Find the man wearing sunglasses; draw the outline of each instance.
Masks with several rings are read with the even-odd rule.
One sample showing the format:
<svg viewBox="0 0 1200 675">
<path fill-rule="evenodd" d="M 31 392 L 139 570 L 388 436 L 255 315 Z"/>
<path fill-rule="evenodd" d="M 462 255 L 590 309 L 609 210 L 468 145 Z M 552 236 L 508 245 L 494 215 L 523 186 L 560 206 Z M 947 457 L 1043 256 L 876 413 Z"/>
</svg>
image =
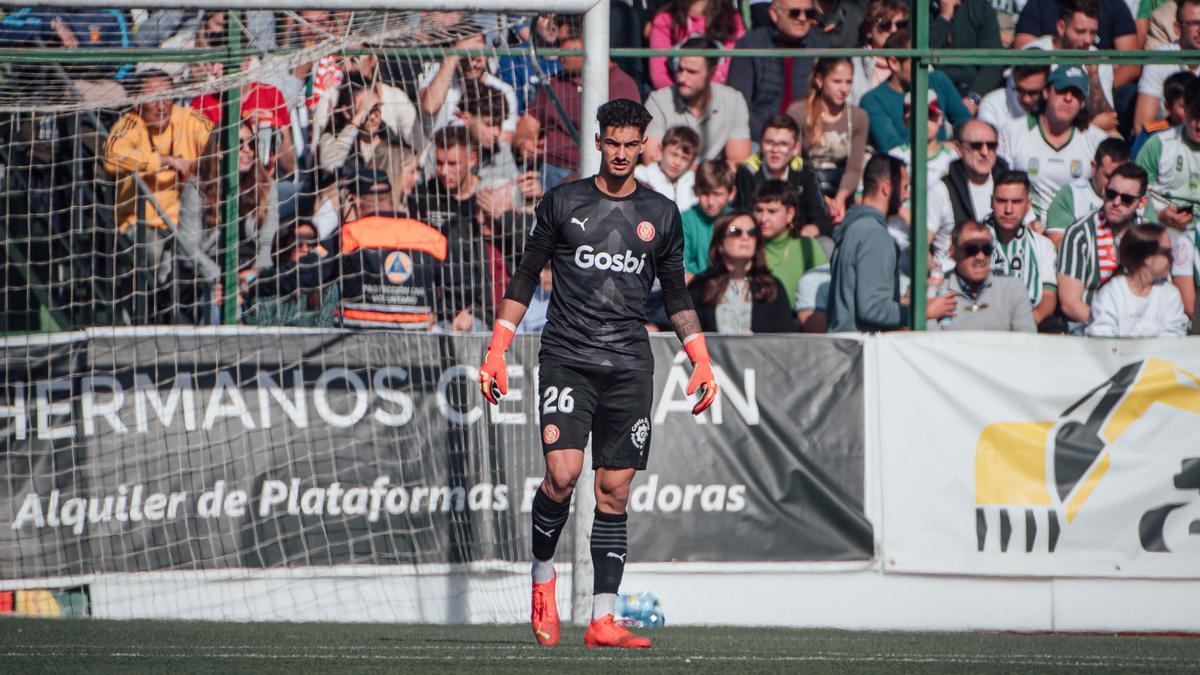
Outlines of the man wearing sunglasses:
<svg viewBox="0 0 1200 675">
<path fill-rule="evenodd" d="M 990 124 L 977 120 L 971 120 L 956 130 L 959 158 L 951 162 L 945 174 L 940 180 L 930 183 L 927 216 L 929 235 L 935 257 L 947 272 L 951 265 L 948 255 L 950 234 L 955 224 L 969 219 L 981 223 L 992 211 L 991 199 L 994 186 L 994 177 L 1006 171 L 1007 166 L 997 155 L 998 140 L 997 132 Z"/>
<path fill-rule="evenodd" d="M 954 307 L 949 321 L 929 322 L 929 329 L 941 331 L 986 331 L 1037 332 L 1025 287 L 1018 278 L 994 275 L 992 271 L 992 259 L 996 249 L 992 235 L 988 227 L 972 220 L 967 220 L 957 224 L 951 234 L 951 254 L 956 266 L 946 280 L 946 294 L 933 300 L 953 299 Z"/>
<path fill-rule="evenodd" d="M 1121 236 L 1135 221 L 1138 209 L 1145 206 L 1148 177 L 1144 169 L 1132 163 L 1125 163 L 1115 170 L 1105 189 L 1103 206 L 1096 214 L 1067 228 L 1059 254 L 1057 277 L 1060 309 L 1067 321 L 1070 332 L 1078 334 L 1090 319 L 1090 306 L 1095 291 L 1113 276 L 1119 265 L 1117 252 Z"/>
<path fill-rule="evenodd" d="M 787 57 L 782 59 L 770 58 L 732 58 L 726 82 L 742 93 L 749 107 L 751 137 L 756 143 L 760 140 L 765 122 L 775 115 L 785 113 L 792 102 L 807 97 L 813 61 L 812 57 Z M 769 9 L 770 23 L 757 27 L 737 41 L 735 49 L 772 49 L 777 48 L 804 49 L 829 47 L 828 42 L 821 30 L 812 30 L 813 22 L 817 15 L 813 0 L 773 0 Z"/>
<path fill-rule="evenodd" d="M 1107 138 L 1097 148 L 1091 165 L 1092 179 L 1086 183 L 1072 182 L 1065 185 L 1058 191 L 1046 212 L 1045 220 L 1047 227 L 1045 234 L 1057 247 L 1061 246 L 1065 231 L 1071 224 L 1085 219 L 1103 207 L 1103 196 L 1110 178 L 1119 166 L 1131 161 L 1128 145 L 1121 138 Z"/>
</svg>

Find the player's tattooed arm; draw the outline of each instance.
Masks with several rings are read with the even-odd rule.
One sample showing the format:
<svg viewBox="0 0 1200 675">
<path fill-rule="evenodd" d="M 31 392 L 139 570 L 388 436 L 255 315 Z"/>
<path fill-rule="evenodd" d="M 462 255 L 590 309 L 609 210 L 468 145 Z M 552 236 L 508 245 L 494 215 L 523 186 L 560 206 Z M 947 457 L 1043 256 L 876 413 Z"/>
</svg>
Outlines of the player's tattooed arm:
<svg viewBox="0 0 1200 675">
<path fill-rule="evenodd" d="M 688 336 L 702 332 L 697 312 L 693 309 L 687 309 L 674 313 L 669 317 L 675 332 L 682 343 Z"/>
</svg>

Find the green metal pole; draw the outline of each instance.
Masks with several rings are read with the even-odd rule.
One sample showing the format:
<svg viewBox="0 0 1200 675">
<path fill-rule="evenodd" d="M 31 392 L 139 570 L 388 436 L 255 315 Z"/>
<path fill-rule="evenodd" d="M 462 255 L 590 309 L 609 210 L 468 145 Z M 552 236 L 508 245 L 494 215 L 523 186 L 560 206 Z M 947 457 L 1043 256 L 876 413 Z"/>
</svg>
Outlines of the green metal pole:
<svg viewBox="0 0 1200 675">
<path fill-rule="evenodd" d="M 913 330 L 926 330 L 926 295 L 927 291 L 928 241 L 926 222 L 927 190 L 927 157 L 928 87 L 929 81 L 928 60 L 919 54 L 911 60 L 912 73 L 910 91 L 912 103 L 910 122 L 911 151 L 910 198 L 911 309 L 910 324 Z M 926 1 L 914 0 L 912 4 L 913 47 L 922 55 L 928 50 L 929 5 Z"/>
<path fill-rule="evenodd" d="M 238 257 L 238 199 L 239 193 L 238 172 L 239 130 L 241 119 L 241 86 L 237 83 L 223 94 L 222 112 L 221 145 L 223 156 L 221 183 L 223 199 L 222 222 L 224 254 L 222 258 L 223 282 L 222 323 L 228 325 L 237 323 Z M 241 13 L 237 10 L 228 10 L 226 18 L 227 44 L 236 47 L 241 45 Z M 225 65 L 228 72 L 236 73 L 241 64 L 231 61 Z"/>
</svg>

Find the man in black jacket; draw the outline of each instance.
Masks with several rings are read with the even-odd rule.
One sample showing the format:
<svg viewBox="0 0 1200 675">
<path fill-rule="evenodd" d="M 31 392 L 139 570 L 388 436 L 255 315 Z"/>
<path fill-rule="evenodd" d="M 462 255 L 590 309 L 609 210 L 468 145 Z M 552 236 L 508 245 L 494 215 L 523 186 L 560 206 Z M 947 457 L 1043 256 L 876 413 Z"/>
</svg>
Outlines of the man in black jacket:
<svg viewBox="0 0 1200 675">
<path fill-rule="evenodd" d="M 756 142 L 760 140 L 765 123 L 773 116 L 784 113 L 791 102 L 807 96 L 813 61 L 812 57 L 774 58 L 765 59 L 732 57 L 727 83 L 740 91 L 746 99 L 750 112 L 751 139 Z M 754 29 L 737 41 L 735 48 L 747 49 L 768 48 L 819 48 L 829 46 L 823 33 L 812 29 L 812 16 L 816 12 L 813 0 L 773 0 L 769 9 L 770 24 Z"/>
<path fill-rule="evenodd" d="M 833 226 L 825 205 L 816 175 L 804 165 L 801 156 L 801 131 L 794 119 L 786 115 L 776 115 L 767 121 L 763 127 L 760 152 L 753 155 L 737 167 L 735 208 L 748 209 L 752 207 L 753 198 L 759 186 L 768 180 L 780 180 L 786 182 L 798 195 L 796 221 L 800 226 L 799 235 L 814 237 L 831 234 Z"/>
<path fill-rule="evenodd" d="M 938 182 L 930 185 L 927 218 L 930 240 L 935 258 L 948 268 L 954 266 L 948 256 L 950 234 L 956 224 L 966 221 L 983 222 L 991 211 L 991 201 L 995 176 L 1007 170 L 1007 164 L 997 156 L 997 132 L 989 123 L 978 120 L 970 120 L 955 130 L 961 157 L 950 164 L 946 175 Z"/>
</svg>

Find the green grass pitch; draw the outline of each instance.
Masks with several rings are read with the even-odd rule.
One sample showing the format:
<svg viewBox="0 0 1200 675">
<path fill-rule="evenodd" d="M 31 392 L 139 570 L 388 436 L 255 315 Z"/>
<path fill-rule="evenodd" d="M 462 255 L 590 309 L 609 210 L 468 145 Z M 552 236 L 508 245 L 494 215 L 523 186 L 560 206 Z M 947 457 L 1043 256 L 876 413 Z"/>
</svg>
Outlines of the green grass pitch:
<svg viewBox="0 0 1200 675">
<path fill-rule="evenodd" d="M 634 652 L 582 648 L 582 629 L 565 627 L 560 647 L 538 648 L 526 626 L 430 626 L 426 625 L 241 623 L 165 621 L 44 620 L 0 618 L 0 673 L 157 673 L 366 672 L 526 673 L 531 672 L 599 673 L 644 672 L 848 673 L 1079 672 L 1196 672 L 1200 667 L 1200 639 L 1189 637 L 1086 635 L 1025 635 L 1001 633 L 895 633 L 715 627 L 672 627 L 642 631 L 656 641 L 654 649 Z"/>
</svg>

